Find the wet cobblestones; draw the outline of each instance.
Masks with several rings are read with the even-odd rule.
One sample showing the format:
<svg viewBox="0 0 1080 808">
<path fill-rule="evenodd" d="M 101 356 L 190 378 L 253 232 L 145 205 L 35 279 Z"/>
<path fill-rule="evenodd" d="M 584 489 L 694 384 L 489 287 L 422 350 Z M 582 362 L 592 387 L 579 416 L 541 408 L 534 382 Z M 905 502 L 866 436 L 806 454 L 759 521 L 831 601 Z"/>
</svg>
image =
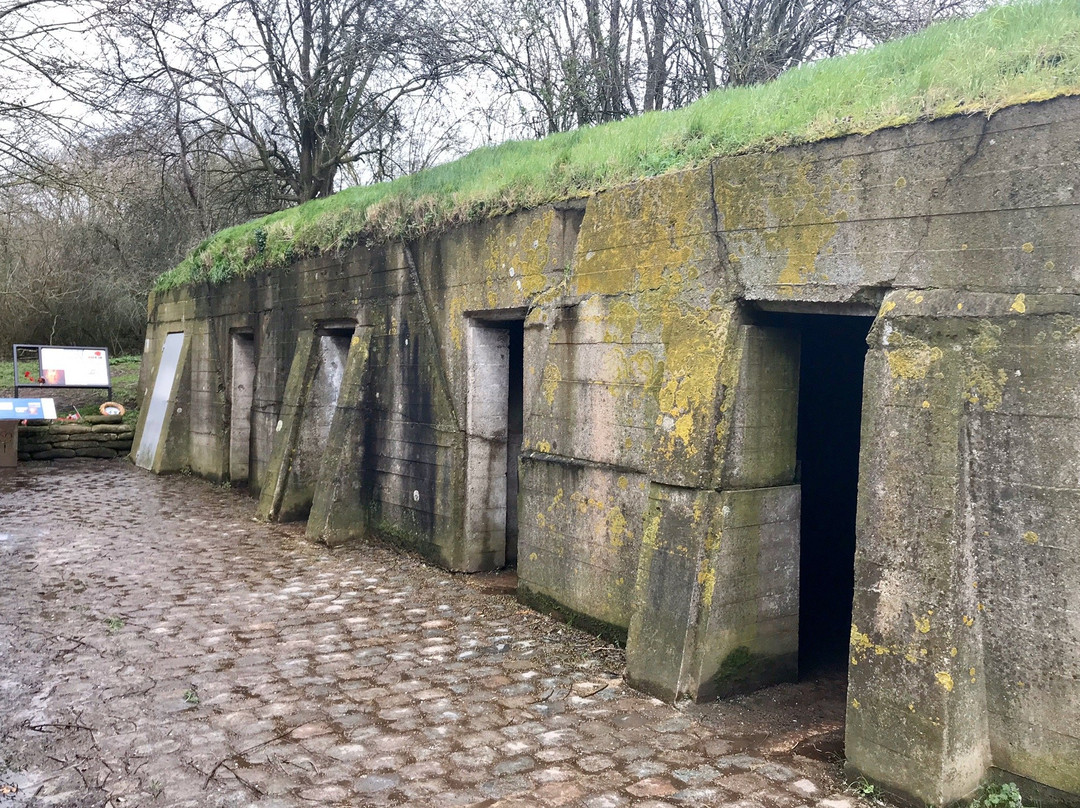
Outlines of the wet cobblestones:
<svg viewBox="0 0 1080 808">
<path fill-rule="evenodd" d="M 499 806 L 801 808 L 862 805 L 844 792 L 829 753 L 840 737 L 844 695 L 836 680 L 778 688 L 745 699 L 679 709 L 633 692 L 622 683 L 622 652 L 481 587 L 482 578 L 450 574 L 384 548 L 364 545 L 333 551 L 306 542 L 300 528 L 253 522 L 254 503 L 240 494 L 187 477 L 158 478 L 121 462 L 28 463 L 0 478 L 0 806 Z"/>
</svg>

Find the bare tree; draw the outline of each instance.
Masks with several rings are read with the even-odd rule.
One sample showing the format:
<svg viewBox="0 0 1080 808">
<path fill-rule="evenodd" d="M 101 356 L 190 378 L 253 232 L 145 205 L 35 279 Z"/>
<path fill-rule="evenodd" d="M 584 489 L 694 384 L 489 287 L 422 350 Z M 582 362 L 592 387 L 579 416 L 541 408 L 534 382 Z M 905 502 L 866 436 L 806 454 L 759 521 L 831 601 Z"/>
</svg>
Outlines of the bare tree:
<svg viewBox="0 0 1080 808">
<path fill-rule="evenodd" d="M 721 65 L 728 85 L 754 84 L 772 79 L 788 69 L 815 57 L 833 55 L 846 49 L 852 38 L 851 14 L 861 0 L 715 0 L 717 13 L 721 21 L 722 36 L 719 51 Z"/>
<path fill-rule="evenodd" d="M 181 149 L 211 151 L 229 162 L 237 176 L 260 174 L 274 182 L 275 208 L 329 195 L 337 189 L 340 170 L 376 155 L 395 123 L 395 111 L 402 101 L 437 86 L 465 63 L 452 23 L 438 6 L 418 0 L 232 0 L 212 5 L 194 0 L 139 0 L 122 8 L 105 34 L 117 55 L 116 64 L 132 93 L 142 92 L 161 99 Z M 140 60 L 121 57 L 137 48 Z"/>
<path fill-rule="evenodd" d="M 876 43 L 917 32 L 936 22 L 958 16 L 969 16 L 988 7 L 993 0 L 865 0 L 858 5 L 853 16 L 853 25 L 868 43 Z"/>
<path fill-rule="evenodd" d="M 117 350 L 134 349 L 141 345 L 146 295 L 158 275 L 176 265 L 190 248 L 218 229 L 250 218 L 258 199 L 245 204 L 241 191 L 209 193 L 201 210 L 192 205 L 183 178 L 173 163 L 163 163 L 157 151 L 157 132 L 117 131 L 68 146 L 61 154 L 42 154 L 35 159 L 52 167 L 36 181 L 0 189 L 0 340 L 106 344 Z M 227 172 L 212 164 L 190 166 L 194 181 L 221 188 Z"/>
<path fill-rule="evenodd" d="M 0 184 L 9 185 L 34 179 L 50 167 L 40 161 L 42 142 L 60 143 L 78 124 L 72 107 L 81 99 L 96 93 L 84 80 L 81 62 L 67 48 L 69 38 L 84 35 L 94 23 L 96 12 L 92 6 L 81 3 L 66 3 L 55 0 L 0 0 L 0 121 Z"/>
</svg>

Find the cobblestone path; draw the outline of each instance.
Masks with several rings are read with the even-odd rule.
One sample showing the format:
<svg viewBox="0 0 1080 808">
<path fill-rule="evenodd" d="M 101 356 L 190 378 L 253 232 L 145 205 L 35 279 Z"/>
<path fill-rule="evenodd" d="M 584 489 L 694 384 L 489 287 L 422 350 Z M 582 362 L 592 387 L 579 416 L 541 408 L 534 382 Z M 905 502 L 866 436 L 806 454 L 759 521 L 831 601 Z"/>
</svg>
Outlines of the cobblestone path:
<svg viewBox="0 0 1080 808">
<path fill-rule="evenodd" d="M 719 704 L 678 708 L 633 692 L 621 682 L 622 652 L 481 587 L 476 576 L 452 575 L 381 547 L 359 546 L 333 551 L 305 542 L 300 527 L 257 524 L 251 499 L 184 476 L 159 478 L 117 460 L 31 464 L 0 472 L 0 806 L 590 806 L 739 806 L 743 808 L 839 808 L 863 803 L 842 791 L 838 768 L 826 753 L 840 738 L 844 694 L 837 681 L 784 687 Z"/>
</svg>

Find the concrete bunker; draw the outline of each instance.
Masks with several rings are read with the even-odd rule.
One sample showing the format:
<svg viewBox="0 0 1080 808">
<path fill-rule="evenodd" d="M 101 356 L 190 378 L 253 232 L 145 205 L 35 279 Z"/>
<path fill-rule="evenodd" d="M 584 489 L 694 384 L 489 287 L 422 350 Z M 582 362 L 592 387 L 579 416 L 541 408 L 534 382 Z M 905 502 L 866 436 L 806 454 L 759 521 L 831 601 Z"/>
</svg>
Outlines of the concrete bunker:
<svg viewBox="0 0 1080 808">
<path fill-rule="evenodd" d="M 369 244 L 300 260 L 282 272 L 172 289 L 150 298 L 146 367 L 156 366 L 166 343 L 176 354 L 161 407 L 145 407 L 140 436 L 154 445 L 154 471 L 186 469 L 218 481 L 231 475 L 230 334 L 252 328 L 257 354 L 251 482 L 265 518 L 308 517 L 308 536 L 332 543 L 364 535 L 381 535 L 456 571 L 505 566 L 517 510 L 519 597 L 565 610 L 627 643 L 629 679 L 664 698 L 710 698 L 792 679 L 845 653 L 848 683 L 845 748 L 851 770 L 921 804 L 945 805 L 972 793 L 987 776 L 1004 776 L 1043 790 L 1043 804 L 1070 804 L 1080 792 L 1080 532 L 1080 469 L 1070 448 L 1080 444 L 1080 131 L 1080 98 L 1004 108 L 988 119 L 964 116 L 733 158 L 592 195 L 569 210 L 556 204 L 474 222 L 407 243 Z M 513 505 L 514 429 L 510 374 L 521 352 L 521 462 L 517 509 Z M 820 514 L 844 511 L 842 541 L 824 540 Z M 842 478 L 845 502 L 836 505 L 811 483 Z M 821 590 L 837 593 L 832 602 L 799 599 Z M 843 579 L 822 584 L 824 571 L 843 571 Z M 821 661 L 805 654 L 810 647 L 830 650 Z"/>
</svg>

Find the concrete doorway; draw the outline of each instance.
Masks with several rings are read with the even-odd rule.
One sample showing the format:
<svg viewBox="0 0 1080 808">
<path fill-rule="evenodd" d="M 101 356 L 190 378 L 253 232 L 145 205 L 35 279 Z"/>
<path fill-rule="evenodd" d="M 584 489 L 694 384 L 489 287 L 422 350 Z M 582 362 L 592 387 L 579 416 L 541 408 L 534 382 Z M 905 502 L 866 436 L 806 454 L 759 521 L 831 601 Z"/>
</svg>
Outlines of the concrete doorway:
<svg viewBox="0 0 1080 808">
<path fill-rule="evenodd" d="M 247 484 L 250 477 L 251 445 L 252 432 L 251 427 L 256 364 L 254 338 L 252 332 L 232 332 L 231 339 L 230 422 L 229 427 L 229 478 L 233 485 Z"/>
<path fill-rule="evenodd" d="M 468 499 L 467 526 L 470 542 L 478 558 L 477 569 L 495 569 L 516 566 L 518 543 L 518 508 L 519 468 L 524 421 L 524 320 L 515 312 L 504 318 L 474 318 L 469 320 L 468 469 Z"/>
<path fill-rule="evenodd" d="M 801 486 L 798 666 L 801 680 L 827 674 L 846 675 L 852 611 L 864 361 L 867 348 L 866 338 L 874 317 L 824 314 L 762 313 L 758 324 L 797 332 L 800 342 L 796 461 L 798 481 Z"/>
</svg>

